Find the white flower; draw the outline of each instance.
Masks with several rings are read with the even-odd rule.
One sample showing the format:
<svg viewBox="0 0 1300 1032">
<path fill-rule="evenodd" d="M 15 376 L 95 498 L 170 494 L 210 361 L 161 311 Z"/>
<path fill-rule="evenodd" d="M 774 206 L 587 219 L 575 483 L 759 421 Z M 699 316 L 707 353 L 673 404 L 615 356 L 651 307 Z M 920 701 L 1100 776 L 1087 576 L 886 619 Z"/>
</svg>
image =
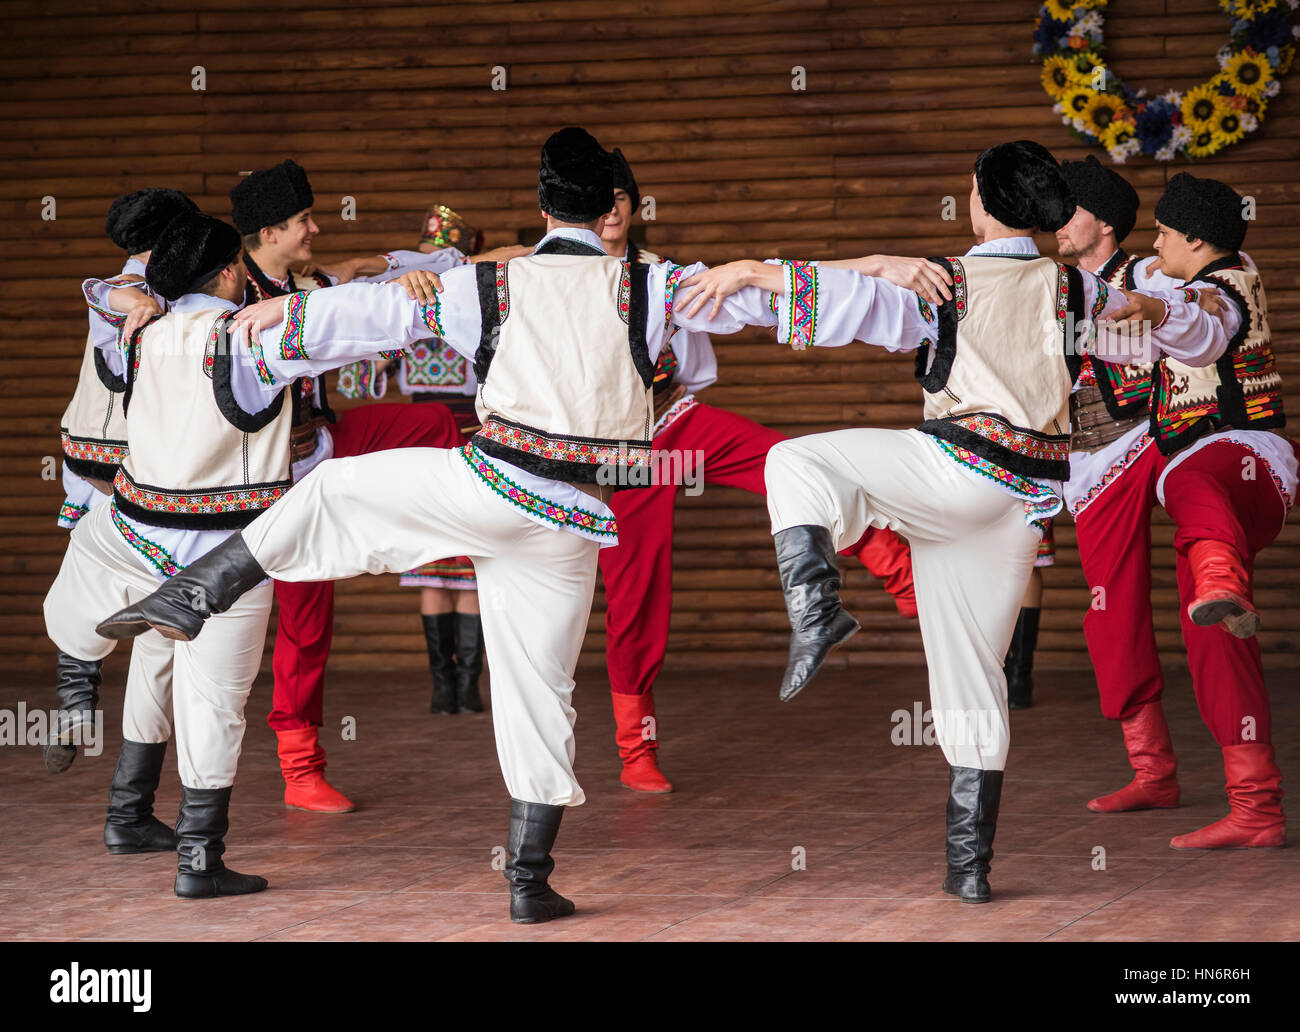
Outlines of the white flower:
<svg viewBox="0 0 1300 1032">
<path fill-rule="evenodd" d="M 1240 117 L 1241 123 L 1247 133 L 1254 132 L 1258 127 L 1258 120 L 1254 115 L 1243 112 Z"/>
<path fill-rule="evenodd" d="M 1280 92 L 1280 82 L 1276 79 L 1272 79 L 1265 88 L 1264 95 L 1271 98 L 1277 96 Z"/>
<path fill-rule="evenodd" d="M 1171 144 L 1176 147 L 1181 147 L 1191 142 L 1193 135 L 1190 128 L 1185 125 L 1175 127 L 1171 140 Z"/>
<path fill-rule="evenodd" d="M 1233 55 L 1230 46 L 1224 45 L 1216 54 L 1216 59 L 1220 70 L 1225 69 Z"/>
<path fill-rule="evenodd" d="M 1108 151 L 1108 152 L 1114 164 L 1124 164 L 1126 159 L 1122 147 L 1116 147 Z"/>
<path fill-rule="evenodd" d="M 1173 160 L 1176 154 L 1176 150 L 1172 144 L 1168 144 L 1156 151 L 1154 156 L 1155 160 L 1167 162 Z"/>
<path fill-rule="evenodd" d="M 1095 38 L 1100 38 L 1102 34 L 1102 15 L 1096 11 L 1092 11 L 1074 23 L 1073 34 Z"/>
<path fill-rule="evenodd" d="M 1183 95 L 1180 91 L 1171 89 L 1160 95 L 1160 99 L 1165 101 L 1173 105 L 1181 107 Z"/>
<path fill-rule="evenodd" d="M 1053 105 L 1052 111 L 1058 115 L 1064 115 L 1064 110 L 1063 106 L 1059 101 Z"/>
<path fill-rule="evenodd" d="M 1070 120 L 1074 129 L 1080 132 L 1087 132 L 1086 124 L 1082 118 L 1074 118 Z"/>
</svg>

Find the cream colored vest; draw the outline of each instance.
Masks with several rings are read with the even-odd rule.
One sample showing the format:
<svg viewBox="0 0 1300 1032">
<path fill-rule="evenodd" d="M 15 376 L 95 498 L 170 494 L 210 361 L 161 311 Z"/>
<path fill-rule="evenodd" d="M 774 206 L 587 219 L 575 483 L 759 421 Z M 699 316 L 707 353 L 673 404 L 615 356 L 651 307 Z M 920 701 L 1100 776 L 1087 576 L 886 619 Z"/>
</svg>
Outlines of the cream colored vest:
<svg viewBox="0 0 1300 1032">
<path fill-rule="evenodd" d="M 484 332 L 476 362 L 479 384 L 476 408 L 483 426 L 474 442 L 482 450 L 544 477 L 567 481 L 639 486 L 636 476 L 617 480 L 601 479 L 600 467 L 648 469 L 653 412 L 651 384 L 653 373 L 645 342 L 647 265 L 631 265 L 616 257 L 594 255 L 584 250 L 579 253 L 542 253 L 494 265 L 479 263 L 478 276 Z"/>
<path fill-rule="evenodd" d="M 1081 362 L 1068 358 L 1066 330 L 1082 323 L 1082 281 L 1078 271 L 1042 257 L 969 256 L 946 259 L 954 279 L 954 298 L 940 310 L 940 332 L 931 363 L 928 344 L 917 355 L 917 376 L 925 391 L 922 430 L 966 448 L 1002 468 L 1024 476 L 1068 479 L 1069 429 L 1069 394 Z"/>
<path fill-rule="evenodd" d="M 65 462 L 71 471 L 84 478 L 111 483 L 128 450 L 126 424 L 123 402 L 125 380 L 112 374 L 88 333 L 76 390 L 62 417 L 60 431 Z"/>
<path fill-rule="evenodd" d="M 264 412 L 250 416 L 235 405 L 229 384 L 232 359 L 224 332 L 224 311 L 216 308 L 170 313 L 148 325 L 135 339 L 129 353 L 131 364 L 127 392 L 129 453 L 113 485 L 117 503 L 123 514 L 153 525 L 197 529 L 237 529 L 247 524 L 291 487 L 289 440 L 293 413 L 284 390 Z"/>
</svg>

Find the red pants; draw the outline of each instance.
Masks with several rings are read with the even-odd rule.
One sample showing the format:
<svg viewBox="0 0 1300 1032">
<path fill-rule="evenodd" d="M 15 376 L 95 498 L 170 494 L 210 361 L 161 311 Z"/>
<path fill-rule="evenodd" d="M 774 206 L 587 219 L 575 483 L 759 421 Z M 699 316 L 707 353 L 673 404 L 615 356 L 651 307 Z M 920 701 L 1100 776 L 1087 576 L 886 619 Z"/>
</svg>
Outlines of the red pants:
<svg viewBox="0 0 1300 1032">
<path fill-rule="evenodd" d="M 1276 538 L 1285 523 L 1286 508 L 1264 462 L 1236 443 L 1227 441 L 1213 443 L 1180 462 L 1164 481 L 1165 508 L 1176 524 L 1174 540 L 1182 631 L 1199 712 L 1220 746 L 1271 743 L 1271 711 L 1263 674 L 1260 649 L 1256 638 L 1238 639 L 1220 626 L 1201 627 L 1191 622 L 1186 611 L 1195 594 L 1187 551 L 1199 540 L 1217 540 L 1231 545 L 1242 559 L 1249 583 L 1256 555 Z M 1242 473 L 1249 458 L 1255 475 L 1249 480 Z M 1253 736 L 1243 739 L 1243 728 L 1251 725 Z"/>
<path fill-rule="evenodd" d="M 267 721 L 277 731 L 322 724 L 323 714 L 324 670 L 332 641 L 333 619 L 333 582 L 273 582 L 279 606 L 276 642 L 273 657 L 274 686 L 272 708 Z M 461 444 L 461 435 L 451 412 L 445 405 L 373 404 L 343 413 L 330 428 L 334 444 L 334 456 L 340 458 L 405 447 L 453 448 Z"/>
<path fill-rule="evenodd" d="M 672 599 L 671 576 L 673 518 L 678 485 L 664 484 L 653 487 L 617 492 L 610 503 L 618 522 L 619 546 L 599 550 L 599 561 L 606 592 L 606 654 L 612 692 L 620 694 L 643 694 L 650 691 L 662 667 L 667 646 Z M 699 403 L 667 427 L 653 442 L 656 450 L 700 451 L 703 460 L 702 481 L 741 489 L 765 496 L 764 469 L 768 450 L 787 436 L 736 414 Z M 906 545 L 892 532 L 871 530 L 847 553 L 872 552 L 874 566 L 911 562 Z M 892 556 L 882 555 L 881 541 L 892 539 Z M 696 465 L 693 476 L 702 476 Z"/>
<path fill-rule="evenodd" d="M 1121 472 L 1076 518 L 1076 533 L 1081 565 L 1094 596 L 1082 623 L 1095 675 L 1104 717 L 1119 721 L 1135 714 L 1141 706 L 1162 696 L 1163 681 L 1154 628 L 1151 598 L 1151 517 L 1157 503 L 1156 484 L 1166 462 L 1153 442 L 1132 464 Z"/>
</svg>

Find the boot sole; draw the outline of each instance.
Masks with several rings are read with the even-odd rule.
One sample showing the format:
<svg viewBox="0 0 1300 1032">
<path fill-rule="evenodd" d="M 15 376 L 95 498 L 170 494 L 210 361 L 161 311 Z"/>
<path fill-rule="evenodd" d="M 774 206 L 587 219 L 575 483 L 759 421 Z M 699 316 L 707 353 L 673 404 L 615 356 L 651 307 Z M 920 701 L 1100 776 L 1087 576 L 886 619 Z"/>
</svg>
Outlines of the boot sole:
<svg viewBox="0 0 1300 1032">
<path fill-rule="evenodd" d="M 76 746 L 61 745 L 57 744 L 46 748 L 44 755 L 44 765 L 47 771 L 52 774 L 62 773 L 69 769 L 75 760 L 77 753 Z"/>
<path fill-rule="evenodd" d="M 622 788 L 644 794 L 670 794 L 674 790 L 672 786 L 664 788 L 642 788 L 630 785 L 620 782 Z"/>
<path fill-rule="evenodd" d="M 1258 614 L 1244 608 L 1238 603 L 1226 599 L 1212 601 L 1189 607 L 1188 614 L 1192 622 L 1200 626 L 1212 626 L 1220 624 L 1232 635 L 1243 640 L 1254 636 L 1260 625 L 1260 619 Z"/>
<path fill-rule="evenodd" d="M 982 898 L 968 897 L 963 896 L 949 888 L 946 884 L 940 887 L 944 893 L 958 898 L 961 902 L 969 904 L 983 904 L 991 902 L 992 896 Z"/>
<path fill-rule="evenodd" d="M 140 635 L 154 629 L 164 638 L 175 641 L 190 641 L 194 639 L 187 631 L 161 624 L 153 624 L 144 620 L 118 621 L 105 620 L 96 627 L 96 632 L 99 636 L 114 640 L 122 640 Z"/>
<path fill-rule="evenodd" d="M 147 853 L 172 853 L 176 852 L 177 847 L 173 845 L 169 847 L 144 847 L 122 846 L 110 846 L 106 847 L 108 852 L 115 855 L 129 855 Z"/>
<path fill-rule="evenodd" d="M 341 814 L 355 812 L 356 808 L 355 805 L 346 809 L 316 809 L 285 803 L 284 805 L 286 809 L 302 812 L 325 814 Z"/>
<path fill-rule="evenodd" d="M 797 689 L 788 693 L 778 692 L 779 702 L 789 702 L 806 688 L 824 665 L 826 660 L 833 653 L 861 630 L 861 624 L 854 619 L 854 626 L 845 634 L 830 646 L 815 670 L 810 674 L 803 684 Z"/>
</svg>

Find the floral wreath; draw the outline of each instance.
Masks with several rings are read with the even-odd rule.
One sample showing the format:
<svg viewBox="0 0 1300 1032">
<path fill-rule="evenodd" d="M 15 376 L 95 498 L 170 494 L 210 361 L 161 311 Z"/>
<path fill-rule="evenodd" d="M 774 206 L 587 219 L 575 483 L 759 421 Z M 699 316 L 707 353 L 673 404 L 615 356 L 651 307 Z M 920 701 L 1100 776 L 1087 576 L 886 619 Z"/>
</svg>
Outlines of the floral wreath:
<svg viewBox="0 0 1300 1032">
<path fill-rule="evenodd" d="M 1101 144 L 1117 164 L 1138 153 L 1169 162 L 1180 154 L 1193 159 L 1206 158 L 1257 130 L 1269 100 L 1280 92 L 1280 78 L 1290 69 L 1300 31 L 1291 18 L 1300 0 L 1218 0 L 1230 19 L 1230 39 L 1216 54 L 1220 71 L 1204 83 L 1183 93 L 1172 89 L 1156 97 L 1128 86 L 1105 64 L 1101 8 L 1107 6 L 1107 0 L 1047 0 L 1041 6 L 1034 30 L 1034 55 L 1042 60 L 1041 85 L 1055 103 L 1054 109 L 1073 133 L 1090 144 Z"/>
</svg>

